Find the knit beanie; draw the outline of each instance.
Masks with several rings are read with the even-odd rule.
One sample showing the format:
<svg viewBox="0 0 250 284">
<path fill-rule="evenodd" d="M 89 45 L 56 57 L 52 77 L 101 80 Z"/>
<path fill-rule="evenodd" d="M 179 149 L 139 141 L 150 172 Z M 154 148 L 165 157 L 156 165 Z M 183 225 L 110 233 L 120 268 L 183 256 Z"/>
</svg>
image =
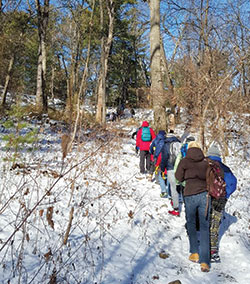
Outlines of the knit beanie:
<svg viewBox="0 0 250 284">
<path fill-rule="evenodd" d="M 195 141 L 195 138 L 192 136 L 190 136 L 186 138 L 186 143 L 193 141 Z"/>
<path fill-rule="evenodd" d="M 208 148 L 207 156 L 214 156 L 221 157 L 221 154 L 219 149 L 216 145 L 212 144 L 214 145 L 210 146 L 209 150 Z"/>
<path fill-rule="evenodd" d="M 192 141 L 188 143 L 188 149 L 193 148 L 200 148 L 200 147 L 199 143 L 195 141 Z"/>
</svg>

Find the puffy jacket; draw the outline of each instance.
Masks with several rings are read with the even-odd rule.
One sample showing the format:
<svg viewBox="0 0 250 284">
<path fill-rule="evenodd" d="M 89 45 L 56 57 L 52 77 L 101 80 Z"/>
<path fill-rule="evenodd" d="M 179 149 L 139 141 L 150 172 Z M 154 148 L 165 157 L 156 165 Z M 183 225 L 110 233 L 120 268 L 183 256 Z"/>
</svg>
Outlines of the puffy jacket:
<svg viewBox="0 0 250 284">
<path fill-rule="evenodd" d="M 166 136 L 166 135 L 165 131 L 159 131 L 158 135 L 156 137 L 152 142 L 150 146 L 150 153 L 154 155 L 154 156 L 155 161 L 158 157 L 160 153 L 165 142 Z"/>
<path fill-rule="evenodd" d="M 226 185 L 226 198 L 229 198 L 232 193 L 236 190 L 237 186 L 237 179 L 232 172 L 229 167 L 222 163 L 221 158 L 217 156 L 208 156 L 209 159 L 213 160 L 218 161 L 224 173 L 224 178 Z"/>
<path fill-rule="evenodd" d="M 184 192 L 184 196 L 187 196 L 196 194 L 207 191 L 206 180 L 206 173 L 208 165 L 208 163 L 203 159 L 205 158 L 203 153 L 201 149 L 199 148 L 194 147 L 187 150 L 187 155 L 180 161 L 176 170 L 175 175 L 176 179 L 180 182 L 186 181 Z"/>
<path fill-rule="evenodd" d="M 145 127 L 149 127 L 149 123 L 147 121 L 143 121 L 142 125 L 137 134 L 136 139 L 136 146 L 139 147 L 140 151 L 149 151 L 151 142 L 156 136 L 152 128 L 150 128 L 151 137 L 151 141 L 142 141 L 141 137 L 142 135 L 142 128 Z"/>
</svg>

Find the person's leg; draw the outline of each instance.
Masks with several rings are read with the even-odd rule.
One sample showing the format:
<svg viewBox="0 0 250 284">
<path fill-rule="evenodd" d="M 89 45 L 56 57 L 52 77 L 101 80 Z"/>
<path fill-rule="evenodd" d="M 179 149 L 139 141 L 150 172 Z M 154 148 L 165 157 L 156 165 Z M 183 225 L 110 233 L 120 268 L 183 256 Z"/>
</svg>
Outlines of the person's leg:
<svg viewBox="0 0 250 284">
<path fill-rule="evenodd" d="M 149 152 L 150 151 L 145 151 L 146 164 L 146 168 L 149 173 L 151 169 L 151 156 Z"/>
<path fill-rule="evenodd" d="M 171 191 L 170 184 L 168 180 L 168 178 L 166 182 L 168 196 L 171 198 Z"/>
<path fill-rule="evenodd" d="M 161 194 L 165 194 L 164 197 L 167 197 L 167 189 L 165 181 L 166 180 L 162 178 L 161 172 L 158 173 L 158 178 L 161 190 Z"/>
<path fill-rule="evenodd" d="M 199 253 L 199 248 L 197 235 L 196 226 L 196 216 L 197 204 L 196 195 L 191 195 L 193 196 L 185 196 L 184 199 L 185 208 L 186 224 L 187 233 L 189 238 L 190 248 L 190 253 Z"/>
<path fill-rule="evenodd" d="M 203 263 L 210 264 L 210 248 L 209 229 L 209 214 L 206 214 L 207 200 L 207 194 L 208 193 L 204 192 L 203 193 L 197 194 L 197 201 L 199 202 L 198 211 L 199 215 L 200 231 L 200 262 Z M 209 212 L 210 206 L 209 204 L 208 208 L 208 212 Z"/>
<path fill-rule="evenodd" d="M 167 178 L 170 184 L 171 190 L 171 194 L 173 203 L 173 207 L 175 210 L 179 210 L 179 195 L 176 188 L 176 181 L 175 177 L 174 170 L 168 170 L 167 173 Z"/>
<path fill-rule="evenodd" d="M 219 252 L 219 231 L 221 219 L 224 211 L 225 207 L 227 201 L 226 198 L 222 198 L 218 200 L 212 198 L 211 206 L 210 225 L 210 247 L 211 259 L 214 261 L 220 261 Z"/>
<path fill-rule="evenodd" d="M 143 151 L 140 151 L 140 173 L 145 173 L 145 151 L 141 150 Z"/>
<path fill-rule="evenodd" d="M 218 244 L 219 232 L 220 222 L 222 214 L 222 212 L 219 212 L 215 210 L 212 208 L 210 218 L 211 218 L 210 223 L 210 248 L 211 254 L 218 253 Z"/>
</svg>

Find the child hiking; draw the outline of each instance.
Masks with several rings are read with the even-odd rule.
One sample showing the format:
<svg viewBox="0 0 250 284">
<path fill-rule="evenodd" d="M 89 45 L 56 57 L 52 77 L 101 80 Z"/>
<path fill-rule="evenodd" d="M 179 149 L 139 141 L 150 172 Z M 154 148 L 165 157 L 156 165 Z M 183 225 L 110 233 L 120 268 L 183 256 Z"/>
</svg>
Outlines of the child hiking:
<svg viewBox="0 0 250 284">
<path fill-rule="evenodd" d="M 224 180 L 226 184 L 225 191 L 225 196 L 221 197 L 217 199 L 211 196 L 210 226 L 210 248 L 211 262 L 220 262 L 219 249 L 219 231 L 221 220 L 227 201 L 230 196 L 235 190 L 237 186 L 237 179 L 233 174 L 229 167 L 222 163 L 221 159 L 221 155 L 220 151 L 216 145 L 212 145 L 209 149 L 207 153 L 208 158 L 215 162 L 217 162 L 222 169 L 223 173 Z"/>
</svg>

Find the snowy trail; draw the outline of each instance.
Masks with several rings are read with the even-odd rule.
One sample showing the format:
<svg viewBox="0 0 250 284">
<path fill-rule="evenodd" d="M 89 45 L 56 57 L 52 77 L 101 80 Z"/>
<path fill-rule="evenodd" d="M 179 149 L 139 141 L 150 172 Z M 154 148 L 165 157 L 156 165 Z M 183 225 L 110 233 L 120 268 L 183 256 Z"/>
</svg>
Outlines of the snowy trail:
<svg viewBox="0 0 250 284">
<path fill-rule="evenodd" d="M 154 182 L 153 183 L 144 178 L 140 180 L 133 178 L 133 185 L 137 190 L 137 194 L 144 195 L 142 203 L 147 204 L 147 214 L 152 215 L 152 221 L 147 228 L 150 241 L 149 246 L 154 248 L 148 249 L 148 255 L 143 260 L 138 258 L 139 254 L 137 252 L 137 261 L 147 263 L 146 269 L 148 276 L 147 280 L 140 275 L 146 273 L 137 267 L 137 274 L 135 283 L 143 283 L 142 280 L 149 281 L 150 275 L 149 270 L 151 273 L 151 277 L 160 276 L 155 283 L 162 284 L 179 279 L 183 284 L 204 283 L 250 283 L 250 273 L 248 269 L 250 261 L 249 242 L 241 240 L 240 233 L 236 228 L 238 227 L 237 218 L 226 212 L 221 227 L 221 232 L 222 236 L 220 250 L 221 248 L 221 263 L 212 263 L 210 273 L 202 273 L 198 264 L 191 263 L 188 259 L 189 253 L 189 246 L 185 228 L 185 209 L 183 203 L 181 217 L 169 216 L 168 211 L 171 207 L 169 199 L 164 198 L 160 198 L 160 186 Z M 139 172 L 139 158 L 133 153 L 132 146 L 130 151 L 127 147 L 130 159 L 130 172 Z M 162 249 L 169 254 L 169 258 L 163 259 L 159 258 L 159 253 Z M 233 235 L 229 232 L 233 230 Z M 125 281 L 120 283 L 130 283 Z M 133 233 L 135 236 L 139 233 Z M 140 245 L 140 250 L 142 249 L 142 245 Z M 135 242 L 127 242 L 131 244 Z M 136 261 L 134 256 L 133 261 Z"/>
</svg>

